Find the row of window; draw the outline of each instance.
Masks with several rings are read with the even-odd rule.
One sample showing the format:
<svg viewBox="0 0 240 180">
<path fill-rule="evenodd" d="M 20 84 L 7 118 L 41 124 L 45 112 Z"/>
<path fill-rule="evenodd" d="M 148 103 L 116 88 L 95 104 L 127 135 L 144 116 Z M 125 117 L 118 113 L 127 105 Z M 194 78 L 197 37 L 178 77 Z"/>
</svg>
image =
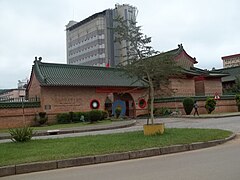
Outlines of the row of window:
<svg viewBox="0 0 240 180">
<path fill-rule="evenodd" d="M 70 59 L 70 63 L 73 64 L 78 64 L 80 61 L 81 63 L 85 62 L 100 58 L 105 58 L 105 53 L 101 54 L 96 54 L 81 58 L 78 58 Z"/>
<path fill-rule="evenodd" d="M 105 47 L 105 45 L 104 44 L 98 45 L 100 44 L 95 44 L 97 45 L 90 46 L 83 49 L 81 49 L 70 51 L 71 52 L 67 55 L 70 57 L 73 56 L 82 55 L 91 51 L 99 48 L 104 49 Z"/>
<path fill-rule="evenodd" d="M 98 39 L 103 39 L 105 38 L 104 34 L 100 34 L 102 35 L 95 35 L 91 37 L 85 37 L 84 39 L 76 41 L 75 43 L 71 42 L 71 37 L 69 42 L 68 45 L 69 50 L 70 48 L 74 48 L 76 46 L 82 46 L 92 41 L 94 41 Z"/>
</svg>

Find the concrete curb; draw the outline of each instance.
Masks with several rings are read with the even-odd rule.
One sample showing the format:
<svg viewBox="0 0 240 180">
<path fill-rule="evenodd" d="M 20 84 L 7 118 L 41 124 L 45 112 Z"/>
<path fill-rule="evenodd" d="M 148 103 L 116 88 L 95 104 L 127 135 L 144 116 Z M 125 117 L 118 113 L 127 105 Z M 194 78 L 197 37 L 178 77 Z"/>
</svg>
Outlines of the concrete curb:
<svg viewBox="0 0 240 180">
<path fill-rule="evenodd" d="M 135 120 L 132 121 L 124 123 L 126 124 L 114 125 L 108 125 L 100 127 L 94 127 L 82 129 L 76 129 L 70 130 L 64 129 L 60 130 L 56 133 L 54 134 L 50 134 L 50 133 L 46 131 L 47 132 L 36 132 L 34 136 L 34 137 L 39 136 L 45 136 L 61 134 L 66 134 L 79 133 L 84 132 L 99 131 L 103 130 L 118 129 L 123 128 L 130 127 L 135 125 L 137 121 Z M 2 136 L 0 134 L 0 140 L 9 139 L 11 138 L 10 135 L 6 135 Z"/>
<path fill-rule="evenodd" d="M 200 116 L 186 115 L 176 116 L 174 117 L 182 118 L 197 119 L 207 119 L 218 118 L 222 118 L 231 117 L 240 116 L 240 114 L 233 114 L 219 115 L 215 114 L 209 115 L 201 115 L 200 113 Z"/>
<path fill-rule="evenodd" d="M 138 158 L 142 158 L 146 157 L 157 156 L 166 154 L 182 152 L 187 151 L 200 149 L 215 146 L 226 142 L 233 139 L 238 135 L 234 134 L 224 139 L 216 140 L 205 142 L 199 142 L 190 144 L 178 145 L 171 146 L 158 148 L 152 148 L 134 151 L 119 153 L 108 154 L 102 155 L 83 157 L 60 160 L 41 162 L 23 164 L 17 165 L 0 167 L 0 177 L 19 174 L 26 173 L 41 171 L 56 169 L 87 165 L 103 163 L 118 161 L 135 159 Z"/>
</svg>

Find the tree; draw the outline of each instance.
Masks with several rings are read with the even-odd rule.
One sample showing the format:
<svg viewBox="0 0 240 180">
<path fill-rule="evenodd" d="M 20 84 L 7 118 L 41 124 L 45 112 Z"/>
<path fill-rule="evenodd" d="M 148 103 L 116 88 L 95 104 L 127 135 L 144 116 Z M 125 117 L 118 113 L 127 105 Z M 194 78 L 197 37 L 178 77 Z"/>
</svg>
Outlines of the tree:
<svg viewBox="0 0 240 180">
<path fill-rule="evenodd" d="M 216 104 L 216 100 L 213 98 L 208 97 L 205 104 L 205 107 L 209 115 L 210 113 L 211 115 L 211 112 L 215 110 Z"/>
<path fill-rule="evenodd" d="M 232 86 L 224 88 L 224 93 L 227 94 L 233 94 L 240 93 L 240 76 L 235 76 L 236 79 L 235 80 L 234 84 Z"/>
<path fill-rule="evenodd" d="M 128 52 L 122 57 L 126 59 L 118 65 L 125 70 L 130 76 L 134 76 L 148 84 L 149 88 L 150 106 L 150 119 L 152 125 L 154 122 L 154 114 L 153 116 L 155 90 L 160 88 L 164 86 L 165 87 L 170 83 L 169 78 L 174 76 L 178 76 L 182 73 L 180 71 L 181 69 L 174 60 L 172 56 L 162 53 L 158 53 L 160 52 L 154 50 L 149 44 L 151 42 L 151 38 L 141 33 L 141 26 L 136 26 L 137 22 L 133 21 L 126 21 L 121 17 L 117 17 L 115 21 L 116 25 L 114 29 L 116 36 L 115 41 L 119 43 L 128 42 L 125 44 L 129 44 L 129 46 L 124 47 Z"/>
</svg>

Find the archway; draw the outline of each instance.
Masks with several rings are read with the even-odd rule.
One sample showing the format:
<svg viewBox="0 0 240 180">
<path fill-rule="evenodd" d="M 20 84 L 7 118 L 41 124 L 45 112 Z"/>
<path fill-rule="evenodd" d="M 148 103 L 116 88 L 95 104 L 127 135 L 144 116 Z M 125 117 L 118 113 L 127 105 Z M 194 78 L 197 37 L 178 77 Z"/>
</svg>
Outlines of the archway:
<svg viewBox="0 0 240 180">
<path fill-rule="evenodd" d="M 131 117 L 135 117 L 135 105 L 134 100 L 130 93 L 115 93 L 113 94 L 114 96 L 114 101 L 119 100 L 124 101 L 126 106 L 126 111 L 125 116 Z"/>
</svg>

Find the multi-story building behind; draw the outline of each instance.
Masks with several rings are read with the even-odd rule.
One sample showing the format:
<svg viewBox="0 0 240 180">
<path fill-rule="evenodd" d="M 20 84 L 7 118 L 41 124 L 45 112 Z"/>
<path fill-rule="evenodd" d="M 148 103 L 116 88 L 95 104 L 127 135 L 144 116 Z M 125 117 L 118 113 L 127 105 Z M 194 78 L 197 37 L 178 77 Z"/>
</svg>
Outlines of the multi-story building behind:
<svg viewBox="0 0 240 180">
<path fill-rule="evenodd" d="M 21 100 L 21 98 L 23 99 L 26 95 L 26 88 L 28 81 L 27 77 L 26 79 L 22 80 L 19 80 L 17 85 L 18 87 L 19 88 L 11 89 L 4 89 L 0 90 L 0 102 L 3 101 L 12 101 L 12 102 Z"/>
<path fill-rule="evenodd" d="M 134 7 L 127 4 L 120 5 L 116 4 L 114 9 L 108 9 L 101 12 L 95 14 L 79 22 L 74 21 L 70 21 L 66 26 L 66 38 L 67 60 L 67 64 L 77 64 L 95 66 L 116 66 L 118 63 L 123 61 L 127 54 L 128 42 L 116 43 L 114 39 L 115 34 L 113 29 L 117 22 L 113 20 L 118 16 L 122 17 L 126 20 L 131 20 L 136 21 L 136 17 L 137 9 Z"/>
<path fill-rule="evenodd" d="M 235 55 L 231 55 L 222 57 L 223 63 L 223 67 L 226 68 L 240 66 L 240 54 L 233 54 Z"/>
</svg>

